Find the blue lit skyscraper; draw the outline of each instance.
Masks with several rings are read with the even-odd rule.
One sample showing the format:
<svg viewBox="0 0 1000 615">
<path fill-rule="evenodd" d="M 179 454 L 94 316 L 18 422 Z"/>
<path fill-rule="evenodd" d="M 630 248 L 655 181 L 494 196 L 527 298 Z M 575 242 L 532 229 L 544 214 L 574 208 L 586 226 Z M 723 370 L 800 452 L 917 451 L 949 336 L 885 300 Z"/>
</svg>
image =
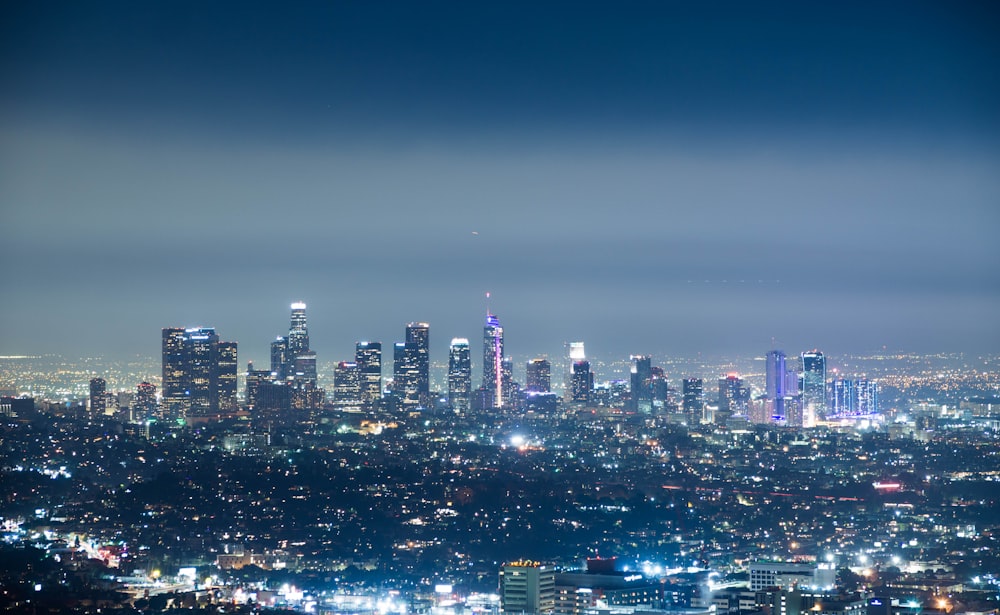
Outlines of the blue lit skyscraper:
<svg viewBox="0 0 1000 615">
<path fill-rule="evenodd" d="M 805 413 L 814 418 L 824 417 L 826 413 L 826 364 L 824 355 L 818 349 L 801 353 L 802 373 L 802 402 Z"/>
<path fill-rule="evenodd" d="M 779 350 L 772 350 L 766 354 L 766 393 L 772 417 L 784 419 L 786 415 L 785 408 L 785 399 L 787 395 L 787 377 L 786 356 L 784 352 Z"/>
</svg>

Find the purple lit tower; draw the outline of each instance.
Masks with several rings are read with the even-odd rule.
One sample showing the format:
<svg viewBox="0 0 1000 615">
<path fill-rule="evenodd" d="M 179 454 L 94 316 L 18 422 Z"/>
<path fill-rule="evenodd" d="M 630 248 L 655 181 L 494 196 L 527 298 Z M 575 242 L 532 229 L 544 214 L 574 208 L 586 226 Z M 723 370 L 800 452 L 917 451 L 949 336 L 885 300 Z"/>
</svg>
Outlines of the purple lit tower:
<svg viewBox="0 0 1000 615">
<path fill-rule="evenodd" d="M 786 415 L 784 404 L 787 393 L 787 379 L 786 356 L 784 352 L 779 350 L 772 350 L 766 354 L 766 395 L 771 408 L 771 414 L 774 419 L 784 419 Z"/>
<path fill-rule="evenodd" d="M 492 402 L 492 408 L 500 408 L 504 407 L 503 384 L 503 362 L 504 358 L 503 341 L 503 329 L 497 317 L 487 312 L 483 338 L 483 373 L 482 388 Z"/>
</svg>

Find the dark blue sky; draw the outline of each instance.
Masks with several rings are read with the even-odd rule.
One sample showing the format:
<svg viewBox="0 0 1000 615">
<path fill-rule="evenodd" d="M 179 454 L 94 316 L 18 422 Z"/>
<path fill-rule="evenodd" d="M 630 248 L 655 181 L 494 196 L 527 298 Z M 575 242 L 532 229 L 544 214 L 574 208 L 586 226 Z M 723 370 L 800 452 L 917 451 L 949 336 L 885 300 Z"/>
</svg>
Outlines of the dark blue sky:
<svg viewBox="0 0 1000 615">
<path fill-rule="evenodd" d="M 8 2 L 0 10 L 0 272 L 5 291 L 0 316 L 0 351 L 5 353 L 156 354 L 162 326 L 211 325 L 241 344 L 241 358 L 264 359 L 269 339 L 287 327 L 288 302 L 307 301 L 314 345 L 325 359 L 349 358 L 356 338 L 398 340 L 407 320 L 430 320 L 436 359 L 453 336 L 480 337 L 485 290 L 507 329 L 508 349 L 519 355 L 562 352 L 562 342 L 582 338 L 595 353 L 762 353 L 774 338 L 791 353 L 814 346 L 833 352 L 891 349 L 987 352 L 1000 350 L 1000 23 L 993 3 L 443 3 Z"/>
</svg>

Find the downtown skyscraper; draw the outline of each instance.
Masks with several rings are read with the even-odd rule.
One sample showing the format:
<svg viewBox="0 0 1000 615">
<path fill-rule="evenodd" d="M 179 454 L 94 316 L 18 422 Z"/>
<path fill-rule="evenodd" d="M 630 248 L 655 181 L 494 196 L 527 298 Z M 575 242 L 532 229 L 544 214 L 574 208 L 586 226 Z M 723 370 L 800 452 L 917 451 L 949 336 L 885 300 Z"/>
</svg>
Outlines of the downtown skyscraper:
<svg viewBox="0 0 1000 615">
<path fill-rule="evenodd" d="M 366 405 L 376 404 L 382 397 L 382 378 L 381 374 L 382 364 L 382 346 L 380 342 L 361 341 L 356 343 L 355 360 L 360 374 L 361 384 L 361 400 Z"/>
<path fill-rule="evenodd" d="M 453 338 L 449 348 L 448 381 L 448 397 L 451 408 L 456 412 L 465 413 L 470 409 L 472 371 L 469 340 L 465 338 Z"/>
<path fill-rule="evenodd" d="M 188 419 L 217 417 L 237 410 L 236 392 L 237 374 L 237 343 L 220 341 L 214 328 L 163 328 L 162 333 L 162 375 L 164 412 L 168 417 Z"/>
<path fill-rule="evenodd" d="M 393 364 L 393 392 L 404 407 L 411 408 L 427 404 L 429 400 L 429 324 L 422 322 L 411 322 L 406 327 L 406 341 L 394 343 Z"/>
<path fill-rule="evenodd" d="M 490 406 L 494 408 L 503 408 L 505 403 L 504 388 L 504 350 L 503 329 L 498 319 L 494 314 L 487 313 L 483 336 L 483 364 L 482 387 Z"/>
<path fill-rule="evenodd" d="M 823 353 L 816 350 L 801 353 L 801 387 L 803 410 L 813 419 L 826 417 L 826 402 L 827 393 L 826 382 L 826 361 Z"/>
</svg>

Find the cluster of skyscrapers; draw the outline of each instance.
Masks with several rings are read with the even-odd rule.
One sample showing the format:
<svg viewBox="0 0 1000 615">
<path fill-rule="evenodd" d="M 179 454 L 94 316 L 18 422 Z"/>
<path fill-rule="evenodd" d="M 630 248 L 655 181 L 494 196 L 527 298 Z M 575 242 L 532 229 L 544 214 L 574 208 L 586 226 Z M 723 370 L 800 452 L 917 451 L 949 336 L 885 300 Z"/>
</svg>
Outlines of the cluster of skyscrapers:
<svg viewBox="0 0 1000 615">
<path fill-rule="evenodd" d="M 817 350 L 804 352 L 793 362 L 780 349 L 768 352 L 765 359 L 765 385 L 762 393 L 754 396 L 743 378 L 732 372 L 719 378 L 717 399 L 707 400 L 703 378 L 682 377 L 680 390 L 671 387 L 666 372 L 645 355 L 632 356 L 629 380 L 597 384 L 582 342 L 569 343 L 564 397 L 552 393 L 552 365 L 547 358 L 534 358 L 526 364 L 524 387 L 514 381 L 512 361 L 505 356 L 503 328 L 497 315 L 487 312 L 482 336 L 482 378 L 479 387 L 472 388 L 472 352 L 468 338 L 453 338 L 448 351 L 447 393 L 431 391 L 430 366 L 430 325 L 424 321 L 406 324 L 404 341 L 393 343 L 392 379 L 383 383 L 382 343 L 370 341 L 357 341 L 353 360 L 336 363 L 331 397 L 318 386 L 316 354 L 311 348 L 304 302 L 292 303 L 289 332 L 271 342 L 269 370 L 246 369 L 246 410 L 252 412 L 276 412 L 332 406 L 345 411 L 379 408 L 407 410 L 430 407 L 458 412 L 508 410 L 545 412 L 557 410 L 559 403 L 621 407 L 640 414 L 665 415 L 685 424 L 721 423 L 732 419 L 806 427 L 815 421 L 834 416 L 876 414 L 878 407 L 878 384 L 864 378 L 827 380 L 825 356 Z M 240 410 L 236 400 L 236 343 L 220 341 L 213 328 L 168 328 L 163 330 L 163 405 L 150 415 L 191 419 L 228 416 Z M 98 412 L 103 406 L 102 380 L 91 381 L 92 408 Z M 144 408 L 155 395 L 154 385 L 142 383 L 136 393 Z"/>
</svg>

